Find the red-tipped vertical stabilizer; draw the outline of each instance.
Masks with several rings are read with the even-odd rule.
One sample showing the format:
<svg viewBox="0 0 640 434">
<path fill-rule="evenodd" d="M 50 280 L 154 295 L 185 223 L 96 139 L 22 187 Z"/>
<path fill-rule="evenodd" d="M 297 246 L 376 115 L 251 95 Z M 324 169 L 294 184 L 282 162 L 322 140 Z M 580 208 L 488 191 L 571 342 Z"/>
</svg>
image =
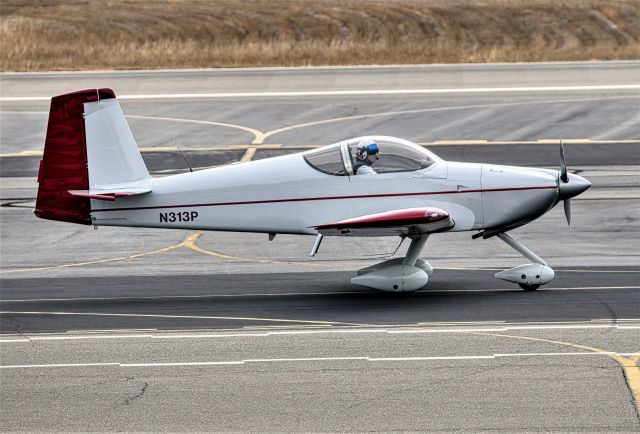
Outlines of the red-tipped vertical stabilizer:
<svg viewBox="0 0 640 434">
<path fill-rule="evenodd" d="M 112 89 L 90 89 L 53 97 L 51 103 L 43 159 L 40 163 L 38 178 L 39 185 L 35 213 L 40 218 L 83 224 L 91 224 L 90 208 L 90 198 L 70 195 L 69 190 L 89 190 L 89 184 L 84 116 L 84 103 L 116 97 Z"/>
</svg>

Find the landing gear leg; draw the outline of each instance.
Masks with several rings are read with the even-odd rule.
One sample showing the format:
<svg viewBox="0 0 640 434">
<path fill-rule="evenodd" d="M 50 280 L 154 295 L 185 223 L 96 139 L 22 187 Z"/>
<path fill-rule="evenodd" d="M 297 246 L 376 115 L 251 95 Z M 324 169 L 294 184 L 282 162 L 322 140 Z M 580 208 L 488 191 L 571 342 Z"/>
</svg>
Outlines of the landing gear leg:
<svg viewBox="0 0 640 434">
<path fill-rule="evenodd" d="M 405 257 L 403 261 L 403 265 L 415 266 L 416 262 L 428 239 L 429 235 L 427 234 L 421 234 L 413 238 L 408 249 Z"/>
<path fill-rule="evenodd" d="M 521 243 L 516 240 L 506 233 L 501 233 L 496 236 L 503 241 L 526 258 L 533 262 L 541 264 L 547 266 L 548 264 L 541 258 L 534 253 Z"/>
<path fill-rule="evenodd" d="M 516 240 L 506 233 L 501 233 L 496 235 L 503 241 L 526 258 L 533 262 L 533 263 L 520 266 L 494 274 L 496 278 L 516 283 L 526 291 L 533 291 L 537 289 L 541 286 L 553 280 L 555 274 L 545 261 L 521 243 Z"/>
</svg>

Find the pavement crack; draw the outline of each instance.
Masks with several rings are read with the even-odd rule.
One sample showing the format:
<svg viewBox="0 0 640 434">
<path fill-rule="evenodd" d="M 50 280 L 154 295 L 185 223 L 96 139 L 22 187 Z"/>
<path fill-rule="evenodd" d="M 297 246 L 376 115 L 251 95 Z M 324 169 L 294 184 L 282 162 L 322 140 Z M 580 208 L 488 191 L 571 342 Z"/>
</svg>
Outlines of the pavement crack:
<svg viewBox="0 0 640 434">
<path fill-rule="evenodd" d="M 618 324 L 618 320 L 619 318 L 617 312 L 610 306 L 611 305 L 598 296 L 591 293 L 591 297 L 598 301 L 609 313 L 611 316 L 612 324 L 612 328 L 616 326 Z"/>
<path fill-rule="evenodd" d="M 137 399 L 141 398 L 145 393 L 148 387 L 148 383 L 146 382 L 145 381 L 140 391 L 135 395 L 131 397 L 125 399 L 125 405 L 129 405 L 134 401 Z M 131 377 L 127 377 L 128 382 L 129 381 L 134 379 Z"/>
</svg>

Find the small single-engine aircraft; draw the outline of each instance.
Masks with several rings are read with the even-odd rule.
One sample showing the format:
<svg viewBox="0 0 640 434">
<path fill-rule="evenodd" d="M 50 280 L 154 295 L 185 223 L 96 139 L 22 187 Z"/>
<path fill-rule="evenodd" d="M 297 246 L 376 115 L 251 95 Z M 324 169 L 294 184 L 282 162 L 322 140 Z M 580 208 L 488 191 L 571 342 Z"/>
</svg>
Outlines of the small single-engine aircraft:
<svg viewBox="0 0 640 434">
<path fill-rule="evenodd" d="M 39 186 L 35 214 L 41 218 L 82 224 L 268 233 L 271 240 L 277 234 L 316 235 L 311 255 L 316 255 L 323 236 L 396 236 L 412 240 L 405 257 L 393 259 L 359 270 L 351 283 L 390 292 L 412 292 L 426 285 L 433 270 L 430 263 L 418 258 L 430 234 L 461 231 L 477 231 L 472 238 L 497 236 L 532 262 L 495 274 L 497 278 L 519 284 L 524 290 L 534 290 L 554 279 L 554 272 L 546 262 L 510 236 L 507 232 L 540 217 L 562 200 L 568 223 L 571 217 L 569 199 L 591 187 L 586 179 L 567 172 L 562 145 L 560 171 L 554 170 L 444 161 L 424 148 L 408 141 L 388 136 L 359 137 L 300 153 L 157 178 L 150 176 L 112 89 L 90 89 L 52 97 L 44 154 L 38 174 Z"/>
</svg>

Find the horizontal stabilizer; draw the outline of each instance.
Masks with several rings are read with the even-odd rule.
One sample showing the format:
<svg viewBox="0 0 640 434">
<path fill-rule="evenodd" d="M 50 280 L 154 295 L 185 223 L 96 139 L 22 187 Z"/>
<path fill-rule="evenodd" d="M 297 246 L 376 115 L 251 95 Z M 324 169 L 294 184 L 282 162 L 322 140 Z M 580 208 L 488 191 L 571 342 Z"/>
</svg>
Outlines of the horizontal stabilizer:
<svg viewBox="0 0 640 434">
<path fill-rule="evenodd" d="M 149 186 L 148 188 L 142 187 L 133 187 L 133 188 L 102 190 L 70 190 L 67 192 L 73 196 L 90 198 L 91 199 L 113 201 L 120 197 L 124 197 L 144 194 L 149 193 L 153 190 Z"/>
</svg>

